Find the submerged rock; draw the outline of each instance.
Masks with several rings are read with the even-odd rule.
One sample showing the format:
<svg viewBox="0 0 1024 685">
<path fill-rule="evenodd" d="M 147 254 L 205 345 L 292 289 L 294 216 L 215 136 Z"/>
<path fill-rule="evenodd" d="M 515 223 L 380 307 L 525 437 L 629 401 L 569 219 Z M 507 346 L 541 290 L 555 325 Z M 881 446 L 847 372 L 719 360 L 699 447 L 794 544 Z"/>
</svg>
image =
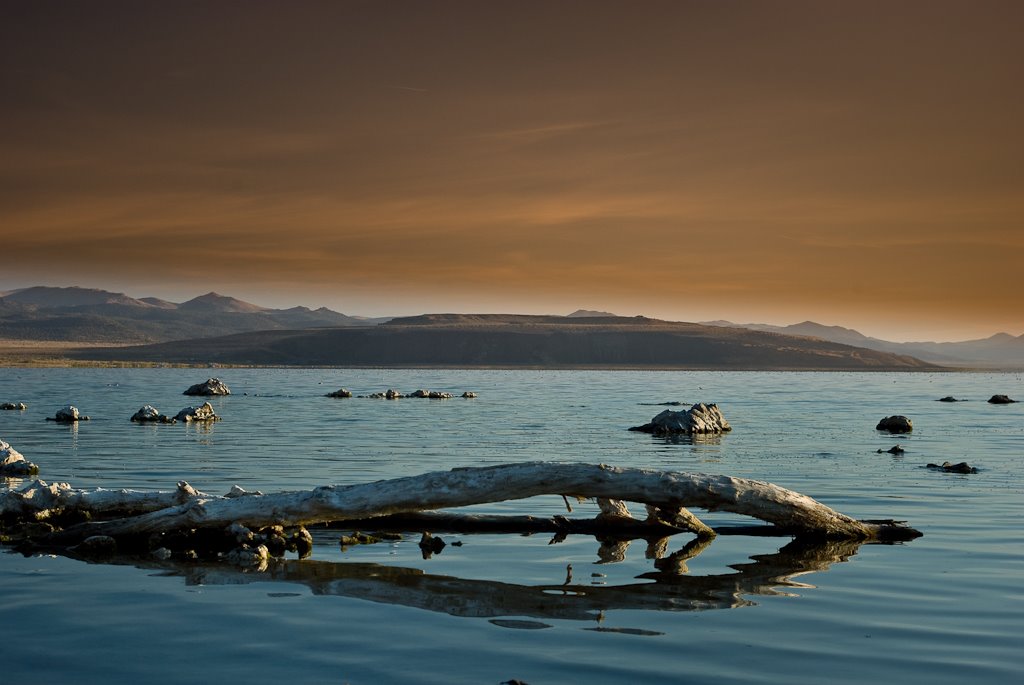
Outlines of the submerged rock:
<svg viewBox="0 0 1024 685">
<path fill-rule="evenodd" d="M 210 378 L 204 382 L 190 386 L 183 394 L 193 396 L 207 396 L 230 395 L 231 393 L 228 387 L 219 378 Z"/>
<path fill-rule="evenodd" d="M 72 405 L 67 405 L 57 411 L 54 417 L 47 417 L 47 421 L 54 421 L 60 423 L 72 423 L 80 421 L 85 421 L 90 420 L 88 416 L 81 415 L 78 409 Z"/>
<path fill-rule="evenodd" d="M 1006 395 L 993 395 L 988 401 L 988 403 L 995 404 L 1005 404 L 1016 403 L 1017 401 L 1010 398 Z"/>
<path fill-rule="evenodd" d="M 470 391 L 466 391 L 462 393 L 461 397 L 463 398 L 470 399 L 477 398 L 478 396 L 479 395 L 475 392 Z"/>
<path fill-rule="evenodd" d="M 28 461 L 16 450 L 0 438 L 0 476 L 9 477 L 18 477 L 29 476 L 38 474 L 39 470 L 37 465 Z"/>
<path fill-rule="evenodd" d="M 87 538 L 80 543 L 69 550 L 81 556 L 88 558 L 104 558 L 112 556 L 117 552 L 117 541 L 112 537 L 104 535 L 94 535 Z"/>
<path fill-rule="evenodd" d="M 963 401 L 958 399 L 953 396 L 946 396 L 937 400 L 937 401 L 942 402 L 956 402 Z"/>
<path fill-rule="evenodd" d="M 433 536 L 430 532 L 424 532 L 418 544 L 421 550 L 424 559 L 428 559 L 434 554 L 440 554 L 447 545 L 442 538 Z"/>
<path fill-rule="evenodd" d="M 350 390 L 343 388 L 329 393 L 325 397 L 336 398 L 349 398 L 353 397 L 353 393 Z"/>
<path fill-rule="evenodd" d="M 887 450 L 878 449 L 876 453 L 888 453 L 896 455 L 900 455 L 905 453 L 905 449 L 901 447 L 902 446 L 898 444 Z"/>
<path fill-rule="evenodd" d="M 650 423 L 639 426 L 632 427 L 628 430 L 650 433 L 658 435 L 684 434 L 688 435 L 701 434 L 717 434 L 727 432 L 732 430 L 716 404 L 697 403 L 687 410 L 680 411 L 664 410 L 653 418 Z"/>
<path fill-rule="evenodd" d="M 129 420 L 133 422 L 144 423 L 175 423 L 177 419 L 161 414 L 153 405 L 145 405 L 136 412 Z"/>
<path fill-rule="evenodd" d="M 217 416 L 212 405 L 208 402 L 205 403 L 199 407 L 187 407 L 183 409 L 174 417 L 176 421 L 189 422 L 203 422 L 218 421 L 222 418 Z"/>
<path fill-rule="evenodd" d="M 25 403 L 21 402 L 16 403 L 12 402 L 5 402 L 0 405 L 0 410 L 20 410 L 22 411 L 27 409 L 27 405 Z"/>
<path fill-rule="evenodd" d="M 876 430 L 883 430 L 892 433 L 907 433 L 913 430 L 912 421 L 905 416 L 899 415 L 893 415 L 880 420 L 876 426 Z"/>
<path fill-rule="evenodd" d="M 948 473 L 969 474 L 977 473 L 978 469 L 969 465 L 967 462 L 962 462 L 955 464 L 946 461 L 939 465 L 932 463 L 927 464 L 926 468 L 941 470 Z"/>
<path fill-rule="evenodd" d="M 269 551 L 266 545 L 261 544 L 254 547 L 246 545 L 241 545 L 224 555 L 225 561 L 234 565 L 247 568 L 250 567 L 263 571 L 267 568 L 269 560 Z"/>
</svg>

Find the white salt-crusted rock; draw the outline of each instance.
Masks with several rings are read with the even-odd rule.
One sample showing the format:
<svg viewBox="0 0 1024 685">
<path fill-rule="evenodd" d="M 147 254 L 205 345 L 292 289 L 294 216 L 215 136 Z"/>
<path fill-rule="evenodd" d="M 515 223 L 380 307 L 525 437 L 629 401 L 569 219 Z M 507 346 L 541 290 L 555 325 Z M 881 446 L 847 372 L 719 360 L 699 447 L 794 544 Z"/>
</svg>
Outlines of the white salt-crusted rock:
<svg viewBox="0 0 1024 685">
<path fill-rule="evenodd" d="M 209 402 L 206 402 L 199 407 L 187 407 L 183 409 L 175 416 L 175 420 L 185 422 L 202 422 L 217 421 L 222 418 L 217 416 L 213 407 Z"/>
<path fill-rule="evenodd" d="M 162 414 L 152 405 L 143 405 L 130 419 L 130 421 L 140 423 L 174 423 L 175 419 Z"/>
<path fill-rule="evenodd" d="M 193 396 L 205 396 L 230 395 L 231 393 L 228 387 L 219 378 L 210 378 L 204 382 L 190 386 L 183 394 Z"/>
<path fill-rule="evenodd" d="M 630 428 L 632 430 L 662 435 L 677 434 L 716 434 L 731 431 L 731 427 L 716 404 L 696 403 L 688 410 L 680 411 L 664 410 L 653 418 L 650 423 Z"/>
<path fill-rule="evenodd" d="M 16 450 L 0 438 L 0 476 L 13 477 L 17 477 L 34 475 L 40 472 L 38 466 L 28 461 Z"/>
<path fill-rule="evenodd" d="M 87 421 L 90 417 L 82 415 L 78 409 L 74 406 L 69 404 L 57 411 L 54 417 L 47 417 L 47 421 L 54 421 L 60 423 L 72 423 L 80 421 Z"/>
</svg>

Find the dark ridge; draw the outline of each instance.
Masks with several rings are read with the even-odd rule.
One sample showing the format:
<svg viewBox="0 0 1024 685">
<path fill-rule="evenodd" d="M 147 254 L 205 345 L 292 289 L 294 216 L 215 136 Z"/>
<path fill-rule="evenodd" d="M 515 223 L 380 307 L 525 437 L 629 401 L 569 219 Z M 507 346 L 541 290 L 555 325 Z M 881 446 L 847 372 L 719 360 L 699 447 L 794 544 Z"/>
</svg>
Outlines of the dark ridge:
<svg viewBox="0 0 1024 685">
<path fill-rule="evenodd" d="M 725 329 L 694 324 L 661 322 L 649 319 L 615 324 L 580 323 L 561 317 L 511 317 L 504 315 L 429 315 L 377 326 L 257 332 L 179 342 L 120 348 L 95 348 L 73 352 L 74 357 L 82 360 L 204 364 L 327 366 L 398 366 L 468 368 L 607 368 L 788 370 L 935 370 L 940 368 L 912 358 L 814 339 L 738 329 Z"/>
</svg>

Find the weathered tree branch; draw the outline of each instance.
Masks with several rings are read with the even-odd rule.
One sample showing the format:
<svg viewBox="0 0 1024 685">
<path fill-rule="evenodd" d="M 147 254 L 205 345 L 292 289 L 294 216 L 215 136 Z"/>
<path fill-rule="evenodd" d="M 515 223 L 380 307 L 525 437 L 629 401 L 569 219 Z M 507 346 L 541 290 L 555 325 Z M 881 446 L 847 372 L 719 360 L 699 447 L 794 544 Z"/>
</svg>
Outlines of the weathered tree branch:
<svg viewBox="0 0 1024 685">
<path fill-rule="evenodd" d="M 188 501 L 127 518 L 82 524 L 67 530 L 67 535 L 117 535 L 153 533 L 204 527 L 225 527 L 237 521 L 247 526 L 296 525 L 371 518 L 406 512 L 442 509 L 546 495 L 566 494 L 598 499 L 631 501 L 653 506 L 664 520 L 675 513 L 681 528 L 694 529 L 703 526 L 692 514 L 680 512 L 683 506 L 726 511 L 761 519 L 795 535 L 861 540 L 917 537 L 920 533 L 891 521 L 859 521 L 833 510 L 807 496 L 765 482 L 726 476 L 657 471 L 575 463 L 532 462 L 479 468 L 463 468 L 365 484 L 320 487 L 313 490 L 231 498 L 189 497 Z M 7 506 L 0 498 L 0 512 Z"/>
</svg>

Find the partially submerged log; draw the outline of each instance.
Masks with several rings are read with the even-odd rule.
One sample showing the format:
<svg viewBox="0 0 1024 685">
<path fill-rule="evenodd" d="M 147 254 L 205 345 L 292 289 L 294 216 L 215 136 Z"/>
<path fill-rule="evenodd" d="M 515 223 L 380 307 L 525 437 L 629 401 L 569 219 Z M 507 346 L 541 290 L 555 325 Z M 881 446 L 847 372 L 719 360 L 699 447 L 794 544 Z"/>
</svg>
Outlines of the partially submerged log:
<svg viewBox="0 0 1024 685">
<path fill-rule="evenodd" d="M 161 493 L 148 512 L 119 519 L 78 524 L 54 535 L 58 541 L 80 540 L 93 535 L 134 536 L 203 528 L 224 529 L 236 522 L 252 528 L 280 525 L 294 526 L 325 522 L 372 518 L 401 513 L 444 509 L 544 495 L 565 495 L 608 500 L 625 500 L 651 506 L 657 519 L 708 536 L 710 529 L 682 507 L 727 511 L 752 517 L 774 524 L 787 533 L 808 537 L 866 540 L 875 539 L 910 539 L 921 534 L 894 521 L 859 521 L 835 511 L 809 497 L 765 482 L 733 477 L 573 463 L 534 462 L 478 468 L 465 468 L 357 485 L 319 487 L 312 490 L 230 498 L 185 494 L 183 503 L 167 504 L 169 495 Z M 11 493 L 0 493 L 0 513 L 19 507 L 27 513 L 37 504 L 35 518 L 47 518 L 49 505 L 24 489 Z M 66 507 L 77 498 L 103 500 L 94 493 L 69 489 L 54 493 L 59 507 Z M 145 497 L 121 493 L 138 509 L 146 507 Z M 176 492 L 169 497 L 184 497 Z"/>
</svg>

